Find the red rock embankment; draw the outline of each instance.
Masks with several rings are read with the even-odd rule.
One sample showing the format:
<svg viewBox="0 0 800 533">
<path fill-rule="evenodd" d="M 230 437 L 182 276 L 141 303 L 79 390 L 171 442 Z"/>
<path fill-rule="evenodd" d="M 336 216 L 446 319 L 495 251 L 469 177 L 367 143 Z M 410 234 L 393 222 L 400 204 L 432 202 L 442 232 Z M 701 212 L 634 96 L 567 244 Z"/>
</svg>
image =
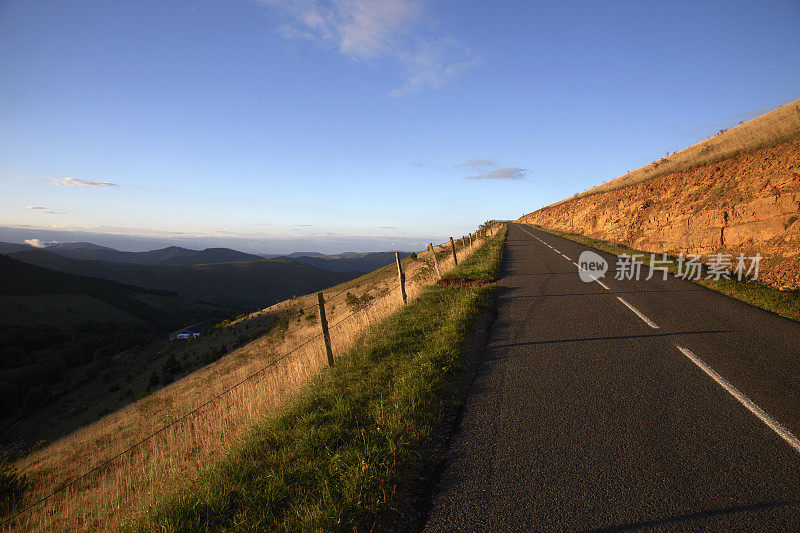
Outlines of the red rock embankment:
<svg viewBox="0 0 800 533">
<path fill-rule="evenodd" d="M 574 199 L 546 207 L 522 217 L 520 221 L 616 243 L 647 251 L 706 255 L 716 253 L 753 255 L 759 252 L 762 257 L 759 281 L 780 289 L 800 289 L 800 140 L 795 140 L 686 170 L 668 173 L 630 186 Z"/>
</svg>

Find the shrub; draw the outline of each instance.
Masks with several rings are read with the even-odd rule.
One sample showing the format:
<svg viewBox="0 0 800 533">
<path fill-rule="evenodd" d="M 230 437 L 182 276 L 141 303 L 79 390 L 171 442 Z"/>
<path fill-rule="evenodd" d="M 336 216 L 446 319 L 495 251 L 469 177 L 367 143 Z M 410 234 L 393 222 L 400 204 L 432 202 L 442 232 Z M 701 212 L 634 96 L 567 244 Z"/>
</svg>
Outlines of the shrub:
<svg viewBox="0 0 800 533">
<path fill-rule="evenodd" d="M 346 303 L 351 309 L 354 312 L 364 308 L 370 301 L 373 297 L 368 294 L 365 294 L 359 297 L 348 291 L 346 294 Z"/>
<path fill-rule="evenodd" d="M 160 383 L 160 378 L 158 372 L 154 370 L 151 375 L 149 379 L 149 381 L 148 388 L 152 388 L 156 386 Z"/>
</svg>

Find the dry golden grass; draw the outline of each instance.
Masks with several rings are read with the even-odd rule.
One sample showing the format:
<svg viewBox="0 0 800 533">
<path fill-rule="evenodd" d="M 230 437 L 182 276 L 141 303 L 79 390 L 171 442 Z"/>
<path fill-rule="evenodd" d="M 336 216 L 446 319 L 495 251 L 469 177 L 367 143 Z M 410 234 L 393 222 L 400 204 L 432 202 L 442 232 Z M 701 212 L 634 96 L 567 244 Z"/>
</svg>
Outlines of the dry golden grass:
<svg viewBox="0 0 800 533">
<path fill-rule="evenodd" d="M 751 152 L 772 145 L 800 137 L 800 99 L 791 103 L 730 129 L 724 131 L 712 137 L 645 166 L 556 203 L 555 205 L 577 198 L 593 194 L 605 192 L 635 184 L 671 172 L 687 170 L 708 163 L 722 160 L 741 153 Z"/>
<path fill-rule="evenodd" d="M 257 419 L 278 409 L 326 362 L 317 313 L 316 294 L 282 302 L 257 313 L 283 314 L 290 317 L 288 328 L 272 332 L 232 352 L 215 362 L 131 405 L 77 431 L 18 461 L 16 467 L 33 482 L 21 507 L 29 505 L 119 454 L 144 438 L 238 384 L 234 389 L 114 460 L 3 526 L 3 530 L 42 531 L 68 531 L 111 530 L 122 528 L 136 510 L 226 452 L 242 431 Z M 326 310 L 334 355 L 344 353 L 370 325 L 384 318 L 402 306 L 395 265 L 391 265 L 326 291 Z M 404 261 L 408 299 L 413 300 L 425 286 L 437 281 L 429 251 Z M 359 297 L 367 293 L 373 297 L 368 306 L 355 314 L 345 302 L 348 290 Z M 443 273 L 454 266 L 448 245 L 437 249 Z M 472 254 L 477 246 L 459 249 L 459 260 Z M 253 380 L 246 378 L 261 371 Z"/>
</svg>

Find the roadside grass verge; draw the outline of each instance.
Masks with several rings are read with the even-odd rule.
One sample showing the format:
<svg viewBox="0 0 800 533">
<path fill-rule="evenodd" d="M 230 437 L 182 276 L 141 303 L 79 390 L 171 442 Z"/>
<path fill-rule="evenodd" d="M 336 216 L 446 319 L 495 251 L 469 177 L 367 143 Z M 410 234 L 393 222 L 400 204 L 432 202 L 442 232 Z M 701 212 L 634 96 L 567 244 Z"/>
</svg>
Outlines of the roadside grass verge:
<svg viewBox="0 0 800 533">
<path fill-rule="evenodd" d="M 317 316 L 317 293 L 295 297 L 239 319 L 224 328 L 246 329 L 263 320 L 279 322 L 271 331 L 257 332 L 257 339 L 229 352 L 230 344 L 217 345 L 212 362 L 141 399 L 15 461 L 14 466 L 30 483 L 17 507 L 19 514 L 3 520 L 0 530 L 31 531 L 117 531 L 129 525 L 151 501 L 186 485 L 186 481 L 223 458 L 258 421 L 279 412 L 327 364 Z M 390 265 L 324 291 L 333 351 L 337 358 L 345 355 L 370 327 L 402 308 L 396 266 Z M 437 279 L 430 251 L 421 251 L 402 260 L 409 303 Z M 454 263 L 449 242 L 435 246 L 441 271 L 449 271 Z M 460 263 L 482 247 L 468 246 L 463 238 L 455 241 Z"/>
<path fill-rule="evenodd" d="M 460 385 L 472 375 L 463 355 L 463 347 L 479 314 L 490 306 L 497 285 L 479 285 L 436 285 L 427 288 L 409 305 L 372 327 L 333 367 L 318 374 L 278 416 L 265 418 L 255 425 L 228 455 L 174 492 L 155 501 L 132 526 L 135 531 L 346 530 L 403 526 L 402 500 L 437 459 L 432 443 L 447 414 L 453 412 L 460 401 Z M 498 275 L 505 236 L 505 229 L 448 274 L 458 277 L 493 279 Z"/>
<path fill-rule="evenodd" d="M 743 282 L 733 279 L 723 279 L 716 280 L 712 279 L 689 280 L 697 284 L 763 309 L 767 310 L 796 321 L 800 321 L 800 290 L 784 291 L 765 286 L 753 281 Z M 531 224 L 527 224 L 537 229 L 590 247 L 617 255 L 624 254 L 644 254 L 640 261 L 648 266 L 651 262 L 650 253 L 625 246 L 611 244 L 604 241 L 583 236 L 554 230 Z M 672 260 L 667 268 L 671 274 L 677 274 L 677 264 Z M 662 254 L 656 254 L 656 259 L 660 259 Z M 707 274 L 705 267 L 701 275 Z M 674 256 L 667 257 L 675 260 Z"/>
</svg>

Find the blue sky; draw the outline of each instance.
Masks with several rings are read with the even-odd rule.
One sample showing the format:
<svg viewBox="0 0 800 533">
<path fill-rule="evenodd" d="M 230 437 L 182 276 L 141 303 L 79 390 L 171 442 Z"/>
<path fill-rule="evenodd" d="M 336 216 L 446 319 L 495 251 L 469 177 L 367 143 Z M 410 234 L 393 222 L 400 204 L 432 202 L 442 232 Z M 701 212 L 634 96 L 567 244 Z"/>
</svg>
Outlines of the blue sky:
<svg viewBox="0 0 800 533">
<path fill-rule="evenodd" d="M 516 2 L 368 0 L 117 1 L 0 1 L 0 224 L 0 240 L 74 240 L 74 236 L 136 250 L 160 243 L 231 246 L 250 251 L 409 249 L 463 234 L 487 219 L 516 217 L 617 176 L 800 96 L 800 2 Z"/>
</svg>

